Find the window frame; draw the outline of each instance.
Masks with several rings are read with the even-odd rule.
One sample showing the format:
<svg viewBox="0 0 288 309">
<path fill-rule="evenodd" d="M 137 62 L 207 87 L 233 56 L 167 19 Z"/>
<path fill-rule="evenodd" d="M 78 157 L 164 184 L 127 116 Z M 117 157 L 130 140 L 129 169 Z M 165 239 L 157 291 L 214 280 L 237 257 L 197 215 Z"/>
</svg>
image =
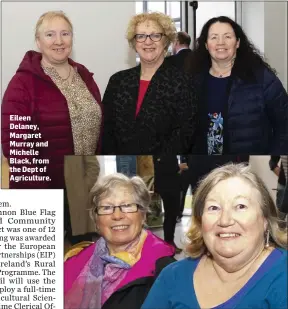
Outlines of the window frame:
<svg viewBox="0 0 288 309">
<path fill-rule="evenodd" d="M 180 16 L 176 18 L 172 18 L 174 22 L 174 23 L 179 22 L 180 22 L 180 31 L 182 31 L 183 24 L 182 7 L 181 2 L 183 1 L 176 1 L 174 2 L 179 2 L 180 10 Z M 142 12 L 144 13 L 148 12 L 148 2 L 155 2 L 153 1 L 139 1 L 137 2 L 142 2 L 143 5 L 142 10 L 143 8 Z M 164 2 L 164 14 L 168 15 L 167 12 L 167 1 L 158 1 L 160 2 Z"/>
</svg>

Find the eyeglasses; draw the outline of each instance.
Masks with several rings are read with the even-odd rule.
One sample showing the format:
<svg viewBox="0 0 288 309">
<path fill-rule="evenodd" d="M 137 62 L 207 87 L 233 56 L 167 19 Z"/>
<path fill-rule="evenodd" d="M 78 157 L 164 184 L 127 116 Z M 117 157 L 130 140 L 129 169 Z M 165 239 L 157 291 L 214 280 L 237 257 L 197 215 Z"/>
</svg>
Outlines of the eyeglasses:
<svg viewBox="0 0 288 309">
<path fill-rule="evenodd" d="M 116 206 L 106 206 L 102 205 L 95 208 L 95 212 L 99 215 L 109 215 L 114 213 L 116 208 L 119 207 L 120 211 L 123 213 L 133 213 L 137 212 L 139 208 L 141 208 L 142 207 L 138 204 L 134 203 L 129 203 L 131 204 L 127 204 Z"/>
<path fill-rule="evenodd" d="M 154 42 L 157 42 L 161 40 L 164 35 L 165 37 L 165 34 L 161 33 L 153 33 L 149 35 L 143 34 L 136 34 L 134 37 L 136 41 L 141 43 L 146 41 L 148 37 Z"/>
</svg>

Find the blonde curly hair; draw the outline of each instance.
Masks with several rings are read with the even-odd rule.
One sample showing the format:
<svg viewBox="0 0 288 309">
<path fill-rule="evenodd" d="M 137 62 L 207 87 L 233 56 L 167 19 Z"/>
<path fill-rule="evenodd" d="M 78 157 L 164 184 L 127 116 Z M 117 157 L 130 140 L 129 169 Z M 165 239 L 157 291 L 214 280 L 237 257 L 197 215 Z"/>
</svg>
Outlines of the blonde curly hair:
<svg viewBox="0 0 288 309">
<path fill-rule="evenodd" d="M 211 172 L 202 180 L 193 197 L 192 208 L 193 213 L 190 227 L 186 235 L 186 246 L 185 250 L 188 255 L 193 258 L 197 258 L 208 252 L 208 250 L 204 242 L 202 234 L 202 218 L 203 210 L 206 198 L 210 192 L 220 181 L 229 179 L 230 178 L 239 177 L 255 188 L 259 193 L 260 198 L 259 202 L 261 206 L 262 213 L 268 224 L 268 230 L 270 234 L 270 240 L 278 246 L 287 249 L 287 227 L 284 221 L 279 218 L 279 213 L 271 196 L 263 181 L 251 170 L 251 166 L 244 164 L 232 164 L 230 163 L 215 169 Z"/>
<path fill-rule="evenodd" d="M 136 32 L 136 28 L 138 24 L 148 21 L 152 21 L 158 24 L 161 29 L 162 29 L 166 39 L 166 47 L 165 45 L 166 50 L 167 50 L 170 44 L 175 41 L 177 32 L 173 19 L 167 15 L 164 14 L 159 12 L 145 12 L 147 13 L 143 13 L 135 15 L 130 21 L 127 28 L 126 37 L 130 46 L 131 47 L 135 49 L 135 39 L 134 39 Z"/>
</svg>

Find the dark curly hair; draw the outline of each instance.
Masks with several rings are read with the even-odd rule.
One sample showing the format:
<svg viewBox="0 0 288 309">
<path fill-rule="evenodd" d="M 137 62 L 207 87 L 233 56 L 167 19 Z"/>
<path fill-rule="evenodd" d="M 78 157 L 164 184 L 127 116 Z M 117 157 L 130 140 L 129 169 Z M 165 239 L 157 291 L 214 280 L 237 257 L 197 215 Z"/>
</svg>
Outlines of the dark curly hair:
<svg viewBox="0 0 288 309">
<path fill-rule="evenodd" d="M 241 39 L 240 40 L 240 45 L 236 52 L 236 58 L 233 67 L 233 74 L 245 80 L 250 77 L 254 76 L 254 72 L 260 68 L 265 67 L 271 71 L 276 74 L 276 70 L 271 68 L 269 64 L 265 60 L 264 56 L 262 56 L 260 52 L 249 40 L 240 25 L 231 19 L 225 16 L 220 16 L 209 19 L 203 27 L 200 35 L 194 43 L 194 47 L 190 57 L 187 60 L 187 64 L 186 69 L 193 75 L 203 72 L 203 69 L 211 67 L 211 58 L 209 53 L 206 48 L 206 44 L 209 30 L 212 25 L 217 22 L 230 24 L 234 31 L 237 40 Z"/>
</svg>

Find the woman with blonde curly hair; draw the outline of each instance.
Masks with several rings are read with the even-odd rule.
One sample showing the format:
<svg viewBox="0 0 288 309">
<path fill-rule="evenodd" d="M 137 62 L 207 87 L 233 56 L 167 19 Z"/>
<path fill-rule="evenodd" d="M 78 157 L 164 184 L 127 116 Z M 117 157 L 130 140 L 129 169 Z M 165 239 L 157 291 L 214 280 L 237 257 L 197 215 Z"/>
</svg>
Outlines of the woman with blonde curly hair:
<svg viewBox="0 0 288 309">
<path fill-rule="evenodd" d="M 215 308 L 219 309 L 230 308 L 240 309 L 245 308 L 276 308 L 283 309 L 287 307 L 287 226 L 283 226 L 278 216 L 277 209 L 269 193 L 262 180 L 252 171 L 250 166 L 242 164 L 229 164 L 213 170 L 200 184 L 193 199 L 193 208 L 192 223 L 187 235 L 188 244 L 186 250 L 189 257 L 166 267 L 156 281 L 141 309 L 161 308 Z"/>
<path fill-rule="evenodd" d="M 104 121 L 103 154 L 129 154 L 133 153 L 142 154 L 169 153 L 189 153 L 192 147 L 195 128 L 195 119 L 196 109 L 195 96 L 196 92 L 188 76 L 173 67 L 164 60 L 168 47 L 175 40 L 176 30 L 173 20 L 165 14 L 152 12 L 139 14 L 135 16 L 130 20 L 127 31 L 127 39 L 129 44 L 138 54 L 140 58 L 140 65 L 129 69 L 118 72 L 111 77 L 104 95 L 103 102 L 105 117 Z"/>
</svg>

